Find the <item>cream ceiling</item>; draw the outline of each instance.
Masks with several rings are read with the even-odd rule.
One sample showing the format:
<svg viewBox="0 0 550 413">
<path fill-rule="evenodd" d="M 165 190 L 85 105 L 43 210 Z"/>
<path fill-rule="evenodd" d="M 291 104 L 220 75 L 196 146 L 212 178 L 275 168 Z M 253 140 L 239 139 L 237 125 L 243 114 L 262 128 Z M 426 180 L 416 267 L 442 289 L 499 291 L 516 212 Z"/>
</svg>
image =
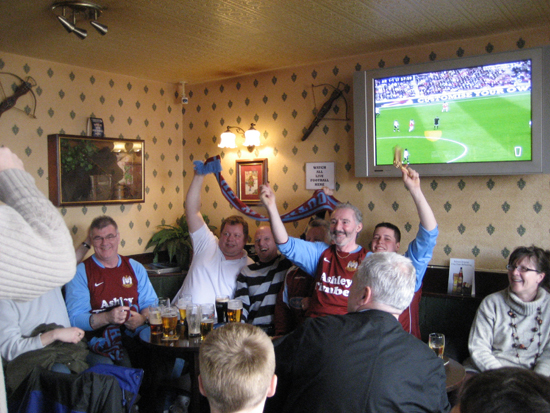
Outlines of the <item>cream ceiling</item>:
<svg viewBox="0 0 550 413">
<path fill-rule="evenodd" d="M 109 33 L 102 37 L 86 21 L 76 25 L 89 31 L 87 39 L 81 40 L 63 29 L 50 9 L 55 0 L 0 0 L 0 51 L 160 81 L 194 83 L 286 67 L 290 67 L 337 58 L 442 41 L 446 41 L 545 26 L 550 27 L 550 0 L 96 0 L 107 9 L 98 21 L 109 26 Z"/>
</svg>

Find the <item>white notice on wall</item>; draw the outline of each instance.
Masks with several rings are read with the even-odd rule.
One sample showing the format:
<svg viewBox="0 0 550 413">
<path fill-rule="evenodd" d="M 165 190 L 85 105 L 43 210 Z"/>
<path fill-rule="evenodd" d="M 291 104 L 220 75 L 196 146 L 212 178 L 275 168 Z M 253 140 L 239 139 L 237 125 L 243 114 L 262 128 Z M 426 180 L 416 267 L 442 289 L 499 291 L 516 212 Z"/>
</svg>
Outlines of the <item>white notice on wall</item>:
<svg viewBox="0 0 550 413">
<path fill-rule="evenodd" d="M 324 187 L 327 187 L 331 189 L 335 189 L 335 181 L 334 162 L 321 162 L 319 163 L 306 163 L 306 189 L 314 190 L 321 189 Z"/>
<path fill-rule="evenodd" d="M 450 261 L 448 285 L 448 293 L 451 294 L 467 296 L 475 296 L 475 260 L 471 259 L 463 259 L 451 258 Z"/>
</svg>

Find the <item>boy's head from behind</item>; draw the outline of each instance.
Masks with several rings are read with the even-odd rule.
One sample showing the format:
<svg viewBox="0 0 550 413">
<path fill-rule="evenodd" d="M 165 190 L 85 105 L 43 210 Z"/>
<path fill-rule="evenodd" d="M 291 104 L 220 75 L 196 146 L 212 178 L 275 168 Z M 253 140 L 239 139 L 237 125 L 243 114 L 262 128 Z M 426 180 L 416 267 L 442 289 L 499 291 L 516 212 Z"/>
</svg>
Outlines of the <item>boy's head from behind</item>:
<svg viewBox="0 0 550 413">
<path fill-rule="evenodd" d="M 271 339 L 259 328 L 248 324 L 238 323 L 231 323 L 214 330 L 208 334 L 200 349 L 199 359 L 200 363 L 200 375 L 199 380 L 201 393 L 207 397 L 212 410 L 222 413 L 228 413 L 251 409 L 260 405 L 262 412 L 266 397 L 274 395 L 276 385 L 274 348 Z"/>
</svg>

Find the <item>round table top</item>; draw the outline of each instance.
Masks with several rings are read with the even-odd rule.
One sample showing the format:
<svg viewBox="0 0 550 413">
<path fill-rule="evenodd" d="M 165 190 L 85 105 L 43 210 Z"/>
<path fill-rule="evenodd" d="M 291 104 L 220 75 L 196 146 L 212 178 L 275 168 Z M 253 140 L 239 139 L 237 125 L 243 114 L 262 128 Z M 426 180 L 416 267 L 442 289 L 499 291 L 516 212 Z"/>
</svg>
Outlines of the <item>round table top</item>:
<svg viewBox="0 0 550 413">
<path fill-rule="evenodd" d="M 198 352 L 201 344 L 201 337 L 188 338 L 185 334 L 181 336 L 176 340 L 165 340 L 162 338 L 162 334 L 152 335 L 149 326 L 140 332 L 139 335 L 140 340 L 147 345 L 152 347 L 159 348 L 173 349 L 177 352 Z"/>
<path fill-rule="evenodd" d="M 444 356 L 445 367 L 446 377 L 446 389 L 448 393 L 459 388 L 463 381 L 466 375 L 466 371 L 463 365 L 453 359 Z"/>
</svg>

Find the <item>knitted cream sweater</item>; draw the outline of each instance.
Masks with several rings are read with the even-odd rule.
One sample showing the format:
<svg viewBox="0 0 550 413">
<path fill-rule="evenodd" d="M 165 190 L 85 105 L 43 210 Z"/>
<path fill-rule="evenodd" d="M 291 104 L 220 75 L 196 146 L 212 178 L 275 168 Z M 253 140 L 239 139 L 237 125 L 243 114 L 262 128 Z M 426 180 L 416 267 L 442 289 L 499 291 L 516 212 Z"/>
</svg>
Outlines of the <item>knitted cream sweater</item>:
<svg viewBox="0 0 550 413">
<path fill-rule="evenodd" d="M 538 350 L 540 354 L 534 370 L 542 375 L 550 376 L 550 294 L 540 287 L 533 302 L 522 302 L 509 288 L 487 296 L 479 307 L 470 332 L 469 341 L 469 349 L 471 357 L 477 368 L 481 371 L 508 366 L 531 368 Z M 512 337 L 513 330 L 511 323 L 516 324 L 518 342 Z M 519 342 L 528 348 L 524 350 L 514 348 L 513 344 Z M 540 307 L 542 325 L 537 324 L 536 319 Z M 510 309 L 517 315 L 514 319 L 509 315 Z M 538 333 L 532 331 L 534 327 L 539 329 Z"/>
<path fill-rule="evenodd" d="M 63 285 L 72 279 L 76 271 L 76 260 L 72 239 L 63 219 L 57 210 L 37 188 L 31 175 L 19 169 L 9 169 L 0 172 L 0 200 L 7 205 L 0 205 L 0 299 L 8 299 L 25 301 L 33 299 L 56 287 Z M 0 363 L 0 413 L 7 412 L 3 372 Z"/>
</svg>

